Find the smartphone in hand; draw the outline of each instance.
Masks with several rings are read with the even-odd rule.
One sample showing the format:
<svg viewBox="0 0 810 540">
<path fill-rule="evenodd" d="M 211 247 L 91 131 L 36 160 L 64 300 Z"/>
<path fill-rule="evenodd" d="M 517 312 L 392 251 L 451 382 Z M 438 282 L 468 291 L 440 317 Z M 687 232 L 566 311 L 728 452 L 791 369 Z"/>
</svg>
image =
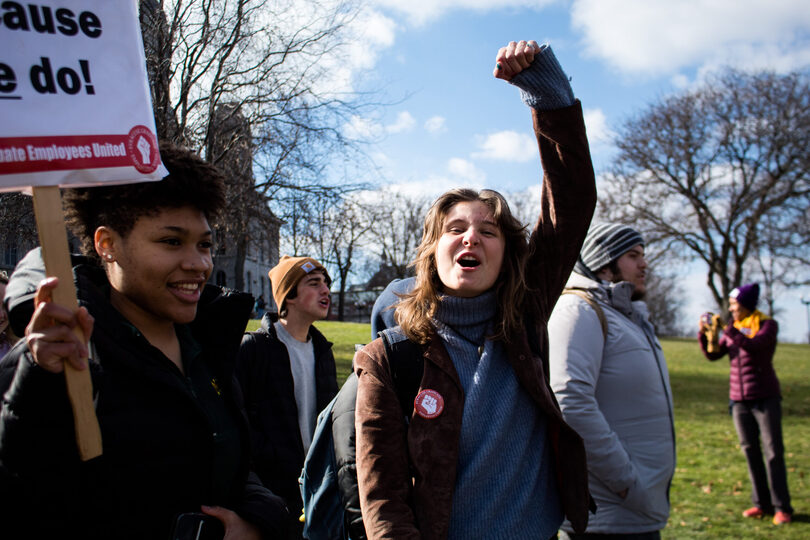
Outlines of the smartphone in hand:
<svg viewBox="0 0 810 540">
<path fill-rule="evenodd" d="M 225 531 L 223 525 L 217 518 L 199 512 L 181 513 L 175 521 L 174 531 L 171 538 L 173 540 L 223 540 Z"/>
</svg>

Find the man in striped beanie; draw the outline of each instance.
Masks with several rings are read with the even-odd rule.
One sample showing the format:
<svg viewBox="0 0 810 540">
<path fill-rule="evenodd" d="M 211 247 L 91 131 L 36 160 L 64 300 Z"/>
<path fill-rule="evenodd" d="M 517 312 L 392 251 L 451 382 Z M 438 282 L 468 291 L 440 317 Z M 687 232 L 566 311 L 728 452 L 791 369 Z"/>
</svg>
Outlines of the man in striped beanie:
<svg viewBox="0 0 810 540">
<path fill-rule="evenodd" d="M 592 279 L 611 282 L 628 281 L 634 285 L 633 296 L 634 300 L 643 298 L 646 291 L 646 272 L 647 264 L 644 258 L 644 242 L 642 236 L 634 229 L 628 226 L 619 224 L 597 224 L 592 226 L 581 249 L 580 256 L 575 267 L 575 272 Z"/>
<path fill-rule="evenodd" d="M 642 298 L 646 291 L 647 263 L 644 256 L 644 239 L 634 228 L 619 224 L 593 224 L 585 240 L 575 269 L 553 311 L 548 325 L 549 339 L 550 382 L 566 421 L 584 438 L 589 471 L 589 488 L 597 504 L 597 513 L 590 518 L 586 533 L 575 534 L 567 522 L 563 524 L 560 538 L 578 540 L 613 535 L 638 540 L 658 540 L 669 516 L 668 488 L 675 469 L 675 442 L 672 401 L 666 363 Z"/>
</svg>

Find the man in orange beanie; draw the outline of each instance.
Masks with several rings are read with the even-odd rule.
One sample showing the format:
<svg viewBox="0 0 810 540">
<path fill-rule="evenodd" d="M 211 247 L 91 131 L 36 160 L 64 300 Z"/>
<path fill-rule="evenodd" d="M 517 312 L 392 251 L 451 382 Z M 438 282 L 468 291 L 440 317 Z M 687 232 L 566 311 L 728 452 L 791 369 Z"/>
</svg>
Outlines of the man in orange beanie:
<svg viewBox="0 0 810 540">
<path fill-rule="evenodd" d="M 302 538 L 302 525 L 298 520 L 302 506 L 298 482 L 298 477 L 313 436 L 318 414 L 337 394 L 336 368 L 330 342 L 313 326 L 314 321 L 327 318 L 330 307 L 330 277 L 323 265 L 311 257 L 290 257 L 285 255 L 269 273 L 272 291 L 279 313 L 268 312 L 263 316 L 260 330 L 244 335 L 236 367 L 236 375 L 242 389 L 251 429 L 254 467 L 264 485 L 285 500 L 292 519 L 289 538 Z"/>
</svg>

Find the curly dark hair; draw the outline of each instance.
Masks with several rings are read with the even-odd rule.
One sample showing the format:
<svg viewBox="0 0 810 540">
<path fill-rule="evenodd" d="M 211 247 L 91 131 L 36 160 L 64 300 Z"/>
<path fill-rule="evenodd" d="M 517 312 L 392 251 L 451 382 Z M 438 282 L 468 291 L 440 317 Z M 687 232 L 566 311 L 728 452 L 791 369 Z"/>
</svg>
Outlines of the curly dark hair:
<svg viewBox="0 0 810 540">
<path fill-rule="evenodd" d="M 99 226 L 108 226 L 123 237 L 127 236 L 141 216 L 153 216 L 164 210 L 190 206 L 199 209 L 210 222 L 224 205 L 225 199 L 224 177 L 220 171 L 189 150 L 167 142 L 160 142 L 160 153 L 163 164 L 169 170 L 169 175 L 160 181 L 100 187 L 67 189 L 63 193 L 63 203 L 66 223 L 75 236 L 80 240 L 82 253 L 98 261 L 94 245 L 94 234 Z"/>
</svg>

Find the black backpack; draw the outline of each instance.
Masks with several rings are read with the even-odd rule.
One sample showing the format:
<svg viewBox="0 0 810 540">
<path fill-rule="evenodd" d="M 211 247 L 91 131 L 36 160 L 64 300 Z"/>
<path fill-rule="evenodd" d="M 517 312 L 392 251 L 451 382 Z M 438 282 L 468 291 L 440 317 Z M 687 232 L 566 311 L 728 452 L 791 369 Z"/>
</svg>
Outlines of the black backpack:
<svg viewBox="0 0 810 540">
<path fill-rule="evenodd" d="M 357 376 L 352 372 L 337 395 L 319 415 L 313 437 L 299 481 L 304 509 L 301 519 L 304 523 L 303 536 L 310 540 L 364 540 L 366 536 L 360 509 L 356 465 L 355 408 L 357 389 Z M 409 341 L 399 327 L 381 331 L 378 335 L 382 338 L 395 389 L 407 423 L 421 382 L 424 366 L 422 346 Z"/>
</svg>

